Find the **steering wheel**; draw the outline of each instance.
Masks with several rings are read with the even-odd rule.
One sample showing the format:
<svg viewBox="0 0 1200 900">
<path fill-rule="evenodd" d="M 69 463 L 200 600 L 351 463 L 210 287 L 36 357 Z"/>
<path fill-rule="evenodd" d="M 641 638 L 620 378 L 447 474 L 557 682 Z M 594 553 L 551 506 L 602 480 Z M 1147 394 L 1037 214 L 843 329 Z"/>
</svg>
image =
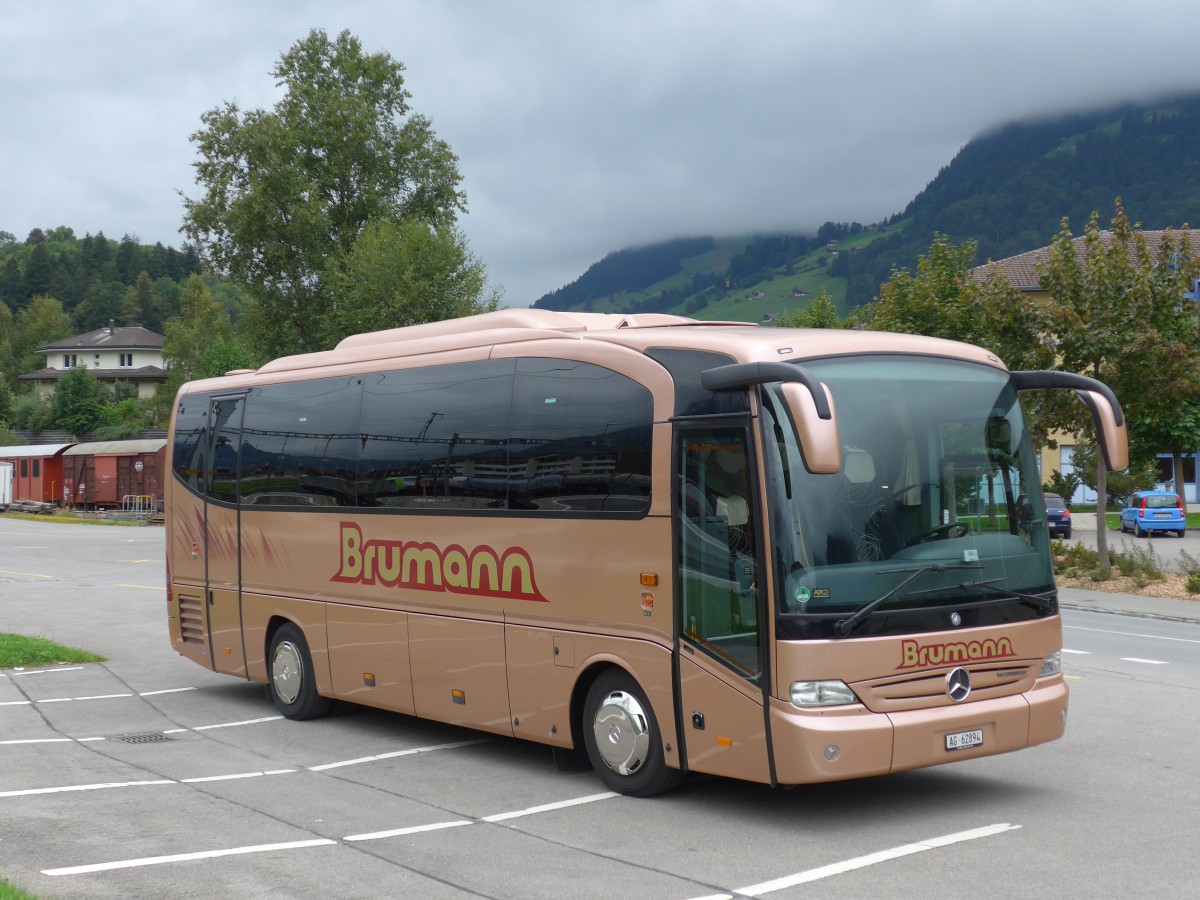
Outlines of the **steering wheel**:
<svg viewBox="0 0 1200 900">
<path fill-rule="evenodd" d="M 928 541 L 958 538 L 968 535 L 971 531 L 970 524 L 959 521 L 940 524 L 926 531 L 918 537 L 917 542 L 920 543 Z"/>
</svg>

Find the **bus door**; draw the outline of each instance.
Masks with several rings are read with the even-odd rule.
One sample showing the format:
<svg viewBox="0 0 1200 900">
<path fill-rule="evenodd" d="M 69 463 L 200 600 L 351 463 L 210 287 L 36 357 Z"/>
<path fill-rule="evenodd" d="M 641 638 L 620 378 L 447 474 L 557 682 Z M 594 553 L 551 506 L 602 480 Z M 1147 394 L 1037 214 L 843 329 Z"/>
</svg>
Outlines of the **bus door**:
<svg viewBox="0 0 1200 900">
<path fill-rule="evenodd" d="M 711 418 L 693 424 L 677 419 L 674 452 L 678 491 L 675 505 L 677 614 L 676 631 L 680 728 L 689 769 L 765 782 L 771 782 L 766 714 L 766 599 L 761 577 L 761 515 L 747 420 L 723 420 L 718 426 Z"/>
<path fill-rule="evenodd" d="M 205 457 L 209 461 L 207 493 L 209 500 L 205 505 L 206 617 L 212 666 L 215 671 L 244 676 L 246 672 L 241 616 L 240 575 L 240 517 L 238 505 L 238 470 L 245 399 L 243 395 L 214 397 L 210 400 L 209 428 L 204 437 L 209 443 Z"/>
</svg>

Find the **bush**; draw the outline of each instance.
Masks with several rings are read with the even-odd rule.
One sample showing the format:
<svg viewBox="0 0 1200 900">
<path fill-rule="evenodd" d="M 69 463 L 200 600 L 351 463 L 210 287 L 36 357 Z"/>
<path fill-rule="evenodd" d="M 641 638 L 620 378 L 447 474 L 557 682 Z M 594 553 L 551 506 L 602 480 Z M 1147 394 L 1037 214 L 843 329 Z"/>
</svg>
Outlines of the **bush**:
<svg viewBox="0 0 1200 900">
<path fill-rule="evenodd" d="M 10 428 L 39 432 L 51 426 L 52 416 L 49 404 L 42 400 L 36 392 L 30 390 L 17 395 L 11 403 L 9 424 Z"/>
<path fill-rule="evenodd" d="M 1055 574 L 1060 577 L 1086 579 L 1094 582 L 1105 581 L 1113 577 L 1113 568 L 1120 575 L 1130 578 L 1138 589 L 1163 578 L 1164 570 L 1161 560 L 1154 551 L 1152 541 L 1130 547 L 1122 541 L 1120 550 L 1110 550 L 1111 568 L 1100 567 L 1098 552 L 1088 548 L 1081 543 L 1069 544 L 1057 542 L 1052 550 Z M 1189 583 L 1194 576 L 1197 587 L 1195 592 L 1200 593 L 1200 561 L 1184 553 L 1184 570 L 1189 576 Z M 1186 568 L 1189 560 L 1193 568 Z"/>
<path fill-rule="evenodd" d="M 1152 542 L 1148 541 L 1143 545 L 1127 546 L 1122 539 L 1120 551 L 1111 554 L 1114 565 L 1122 575 L 1131 578 L 1140 589 L 1150 582 L 1161 580 L 1163 576 L 1163 567 L 1160 559 L 1154 551 Z"/>
<path fill-rule="evenodd" d="M 1200 559 L 1192 555 L 1185 550 L 1181 550 L 1178 554 L 1179 566 L 1181 572 L 1189 577 L 1195 576 L 1200 577 Z"/>
</svg>

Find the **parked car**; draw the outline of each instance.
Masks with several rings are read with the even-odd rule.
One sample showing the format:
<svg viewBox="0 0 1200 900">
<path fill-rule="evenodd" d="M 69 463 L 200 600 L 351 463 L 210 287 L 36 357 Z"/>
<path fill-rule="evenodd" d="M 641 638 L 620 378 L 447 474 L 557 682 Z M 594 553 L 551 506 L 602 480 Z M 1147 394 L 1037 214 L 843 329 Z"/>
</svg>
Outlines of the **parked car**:
<svg viewBox="0 0 1200 900">
<path fill-rule="evenodd" d="M 1057 494 L 1051 493 L 1044 493 L 1044 499 L 1047 529 L 1051 537 L 1060 536 L 1070 539 L 1072 531 L 1072 524 L 1070 510 L 1064 498 Z M 1018 514 L 1020 527 L 1024 532 L 1029 529 L 1033 516 L 1027 495 L 1021 494 L 1017 501 Z"/>
<path fill-rule="evenodd" d="M 1047 492 L 1044 496 L 1046 511 L 1048 531 L 1051 537 L 1061 534 L 1065 538 L 1070 539 L 1072 531 L 1071 513 L 1064 498 L 1059 495 Z"/>
<path fill-rule="evenodd" d="M 1186 512 L 1182 498 L 1173 492 L 1148 490 L 1135 492 L 1130 497 L 1120 514 L 1120 529 L 1123 533 L 1131 531 L 1140 538 L 1154 531 L 1175 532 L 1181 537 L 1186 534 Z"/>
</svg>

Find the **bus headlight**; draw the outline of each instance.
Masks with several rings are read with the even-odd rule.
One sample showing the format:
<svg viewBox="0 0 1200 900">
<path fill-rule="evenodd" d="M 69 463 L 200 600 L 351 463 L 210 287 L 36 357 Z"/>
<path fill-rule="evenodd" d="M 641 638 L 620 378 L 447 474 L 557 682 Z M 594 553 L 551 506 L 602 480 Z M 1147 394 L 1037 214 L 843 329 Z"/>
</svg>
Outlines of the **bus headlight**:
<svg viewBox="0 0 1200 900">
<path fill-rule="evenodd" d="M 790 689 L 791 702 L 796 706 L 802 708 L 851 704 L 859 702 L 853 691 L 841 680 L 825 680 L 823 681 L 801 681 L 792 683 Z"/>
<path fill-rule="evenodd" d="M 1061 673 L 1061 651 L 1056 651 L 1045 658 L 1041 669 L 1037 677 L 1041 678 Z"/>
</svg>

